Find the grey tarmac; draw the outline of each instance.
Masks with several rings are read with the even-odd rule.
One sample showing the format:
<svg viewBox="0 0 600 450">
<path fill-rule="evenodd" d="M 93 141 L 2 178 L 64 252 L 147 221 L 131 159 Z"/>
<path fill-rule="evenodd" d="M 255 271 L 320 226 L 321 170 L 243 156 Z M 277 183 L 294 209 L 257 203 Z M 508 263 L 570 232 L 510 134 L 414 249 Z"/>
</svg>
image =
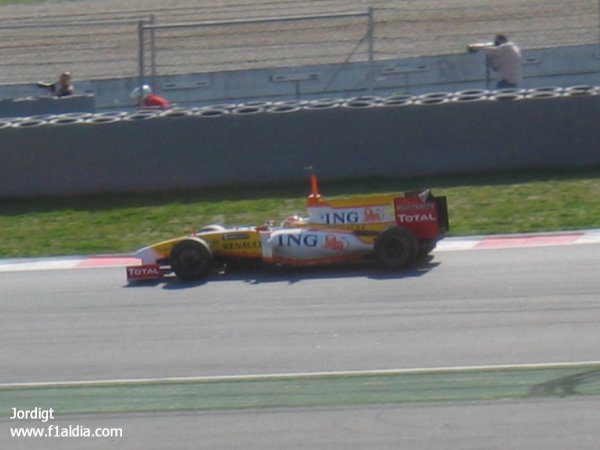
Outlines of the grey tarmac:
<svg viewBox="0 0 600 450">
<path fill-rule="evenodd" d="M 415 270 L 399 273 L 383 272 L 369 266 L 338 269 L 247 271 L 238 274 L 216 275 L 205 283 L 184 284 L 175 280 L 132 287 L 125 284 L 123 268 L 3 273 L 0 277 L 1 382 L 54 381 L 278 373 L 503 364 L 573 362 L 599 359 L 600 337 L 600 265 L 598 244 L 514 249 L 442 252 Z M 596 397 L 577 397 L 328 408 L 302 408 L 183 413 L 62 416 L 58 422 L 124 427 L 125 437 L 120 440 L 40 440 L 47 448 L 102 448 L 282 448 L 592 448 L 599 440 L 600 400 Z M 12 439 L 10 448 L 35 448 L 36 442 Z M 2 441 L 7 438 L 8 408 L 2 419 Z"/>
</svg>

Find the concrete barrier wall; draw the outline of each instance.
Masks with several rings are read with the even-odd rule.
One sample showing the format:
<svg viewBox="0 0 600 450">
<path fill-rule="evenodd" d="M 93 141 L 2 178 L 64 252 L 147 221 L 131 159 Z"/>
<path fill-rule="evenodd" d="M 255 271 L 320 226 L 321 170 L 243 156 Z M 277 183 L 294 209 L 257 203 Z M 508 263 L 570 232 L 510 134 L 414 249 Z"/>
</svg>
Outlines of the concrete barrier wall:
<svg viewBox="0 0 600 450">
<path fill-rule="evenodd" d="M 305 178 L 304 167 L 312 164 L 323 178 L 332 179 L 360 176 L 389 176 L 394 177 L 534 168 L 577 167 L 600 164 L 600 96 L 595 88 L 569 92 L 466 93 L 457 97 L 443 94 L 408 98 L 366 98 L 343 102 L 333 100 L 277 105 L 250 105 L 221 109 L 206 109 L 140 113 L 123 118 L 104 115 L 75 115 L 50 119 L 50 123 L 29 120 L 11 123 L 0 123 L 1 198 L 26 196 L 191 189 L 220 185 L 272 182 Z"/>
<path fill-rule="evenodd" d="M 29 97 L 0 100 L 0 117 L 22 117 L 46 114 L 60 114 L 72 112 L 87 112 L 91 113 L 95 112 L 95 99 L 93 95 L 74 95 L 60 98 L 52 97 Z"/>
</svg>

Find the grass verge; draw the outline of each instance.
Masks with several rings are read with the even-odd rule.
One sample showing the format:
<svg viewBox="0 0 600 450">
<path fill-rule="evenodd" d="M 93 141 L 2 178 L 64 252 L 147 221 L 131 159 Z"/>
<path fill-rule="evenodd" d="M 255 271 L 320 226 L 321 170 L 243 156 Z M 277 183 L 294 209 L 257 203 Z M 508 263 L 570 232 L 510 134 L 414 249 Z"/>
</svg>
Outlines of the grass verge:
<svg viewBox="0 0 600 450">
<path fill-rule="evenodd" d="M 19 409 L 53 408 L 57 415 L 95 413 L 159 412 L 291 407 L 324 407 L 431 402 L 494 400 L 499 399 L 523 399 L 533 397 L 562 397 L 570 395 L 600 395 L 600 364 L 583 366 L 516 368 L 470 369 L 388 373 L 308 375 L 300 376 L 245 377 L 225 379 L 208 379 L 164 382 L 134 381 L 69 385 L 52 384 L 36 387 L 0 387 L 0 403 Z"/>
<path fill-rule="evenodd" d="M 230 225 L 259 224 L 270 219 L 278 221 L 291 214 L 305 214 L 305 199 L 308 189 L 307 182 L 248 189 L 221 188 L 202 191 L 147 195 L 108 195 L 78 198 L 44 198 L 28 200 L 0 201 L 0 257 L 10 257 L 131 252 L 140 247 L 168 238 L 186 234 L 206 224 L 219 223 Z M 402 191 L 422 186 L 431 187 L 434 193 L 448 197 L 452 235 L 470 235 L 600 228 L 600 168 L 566 172 L 530 172 L 488 175 L 424 178 L 406 180 L 364 179 L 331 183 L 321 179 L 321 189 L 325 197 Z"/>
</svg>

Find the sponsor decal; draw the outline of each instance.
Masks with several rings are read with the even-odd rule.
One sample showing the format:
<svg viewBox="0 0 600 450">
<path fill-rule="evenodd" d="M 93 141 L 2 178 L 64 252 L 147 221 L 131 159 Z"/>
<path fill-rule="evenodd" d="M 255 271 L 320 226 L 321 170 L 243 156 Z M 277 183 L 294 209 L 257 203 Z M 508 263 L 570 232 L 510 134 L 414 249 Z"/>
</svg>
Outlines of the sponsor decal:
<svg viewBox="0 0 600 450">
<path fill-rule="evenodd" d="M 360 224 L 336 224 L 335 227 L 337 229 L 349 230 L 354 231 L 358 231 L 365 230 L 366 226 L 364 224 L 358 223 Z"/>
<path fill-rule="evenodd" d="M 397 210 L 402 211 L 426 210 L 432 210 L 434 207 L 434 203 L 411 203 L 407 204 L 397 203 L 396 206 Z"/>
<path fill-rule="evenodd" d="M 127 274 L 127 278 L 131 280 L 148 280 L 152 279 L 161 278 L 162 276 L 159 265 L 155 264 L 150 265 L 134 266 L 129 266 L 126 268 Z"/>
<path fill-rule="evenodd" d="M 354 225 L 362 223 L 367 223 L 382 222 L 393 219 L 386 214 L 386 208 L 383 206 L 367 206 L 367 207 L 339 210 L 328 210 L 330 211 L 320 213 L 312 222 L 323 223 L 329 225 Z"/>
<path fill-rule="evenodd" d="M 425 222 L 430 221 L 435 221 L 437 220 L 433 212 L 428 214 L 398 214 L 397 218 L 399 223 Z"/>
<path fill-rule="evenodd" d="M 440 231 L 440 227 L 436 203 L 432 202 L 423 203 L 419 198 L 410 197 L 408 198 L 397 198 L 394 202 L 395 206 L 396 222 L 399 226 L 404 226 L 411 229 L 419 239 L 433 239 L 439 237 Z"/>
<path fill-rule="evenodd" d="M 343 224 L 353 224 L 359 222 L 359 213 L 356 211 L 341 211 L 337 212 L 331 212 L 325 213 L 321 215 L 321 220 L 325 223 L 330 225 Z"/>
<path fill-rule="evenodd" d="M 223 251 L 243 251 L 261 249 L 261 242 L 257 240 L 255 241 L 239 242 L 235 242 L 223 243 L 222 248 Z"/>
<path fill-rule="evenodd" d="M 339 251 L 344 251 L 349 245 L 347 241 L 342 238 L 338 238 L 336 235 L 330 234 L 325 237 L 325 241 L 323 247 L 330 250 Z"/>
<path fill-rule="evenodd" d="M 283 247 L 316 247 L 318 244 L 318 235 L 314 234 L 281 234 L 277 236 L 277 242 L 278 246 Z"/>
<path fill-rule="evenodd" d="M 249 239 L 250 235 L 246 233 L 238 233 L 234 234 L 223 234 L 222 239 L 227 241 L 234 240 L 240 240 Z"/>
<path fill-rule="evenodd" d="M 364 209 L 364 222 L 379 222 L 383 221 L 385 215 L 383 211 L 382 211 L 378 208 L 376 209 L 368 207 Z"/>
<path fill-rule="evenodd" d="M 318 234 L 308 233 L 303 233 L 301 234 L 282 234 L 277 236 L 277 246 L 281 247 L 296 248 L 314 248 L 319 247 L 330 250 L 339 251 L 343 251 L 348 248 L 349 244 L 347 240 L 334 234 L 328 234 L 321 238 Z"/>
</svg>

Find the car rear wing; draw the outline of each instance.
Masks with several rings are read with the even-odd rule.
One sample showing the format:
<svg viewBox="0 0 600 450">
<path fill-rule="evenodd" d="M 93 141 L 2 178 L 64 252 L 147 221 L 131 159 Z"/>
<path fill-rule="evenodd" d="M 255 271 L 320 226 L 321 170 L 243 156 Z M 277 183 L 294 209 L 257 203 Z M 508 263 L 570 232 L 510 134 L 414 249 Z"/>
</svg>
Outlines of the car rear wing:
<svg viewBox="0 0 600 450">
<path fill-rule="evenodd" d="M 439 238 L 449 230 L 449 222 L 447 202 L 446 196 L 435 197 L 430 190 L 424 190 L 418 191 L 405 192 L 404 197 L 398 197 L 394 199 L 394 208 L 395 218 L 397 225 L 410 229 L 419 239 L 430 240 Z"/>
<path fill-rule="evenodd" d="M 432 194 L 432 197 L 436 204 L 438 213 L 438 221 L 440 229 L 443 233 L 447 233 L 450 230 L 449 219 L 447 201 L 447 197 L 443 196 L 435 197 Z"/>
</svg>

